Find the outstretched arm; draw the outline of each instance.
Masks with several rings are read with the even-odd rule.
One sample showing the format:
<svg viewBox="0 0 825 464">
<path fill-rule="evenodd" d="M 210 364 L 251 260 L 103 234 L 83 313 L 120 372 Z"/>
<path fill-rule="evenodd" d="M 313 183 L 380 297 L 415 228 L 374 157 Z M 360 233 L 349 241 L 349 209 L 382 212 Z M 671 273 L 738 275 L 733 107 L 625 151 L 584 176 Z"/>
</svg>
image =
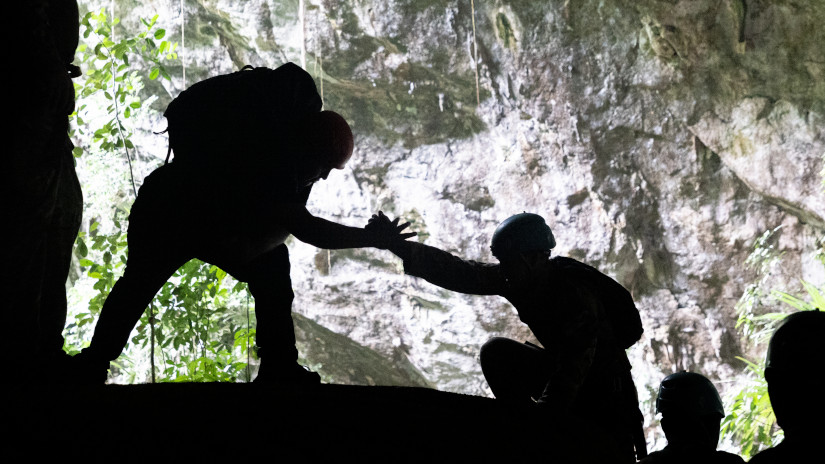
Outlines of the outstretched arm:
<svg viewBox="0 0 825 464">
<path fill-rule="evenodd" d="M 384 231 L 369 230 L 362 228 L 346 226 L 314 216 L 303 205 L 295 203 L 284 203 L 276 206 L 274 220 L 285 227 L 287 231 L 301 241 L 325 249 L 334 249 L 372 247 L 385 249 L 392 243 L 398 240 L 402 241 L 417 234 L 413 232 L 401 233 L 407 224 L 391 233 Z"/>
<path fill-rule="evenodd" d="M 506 293 L 505 282 L 500 273 L 498 265 L 465 260 L 437 248 L 402 238 L 399 232 L 410 224 L 398 225 L 399 218 L 392 221 L 380 212 L 371 218 L 365 229 L 378 232 L 387 238 L 386 248 L 404 261 L 404 269 L 406 274 L 420 277 L 437 286 L 462 293 L 482 295 L 502 295 Z"/>
</svg>

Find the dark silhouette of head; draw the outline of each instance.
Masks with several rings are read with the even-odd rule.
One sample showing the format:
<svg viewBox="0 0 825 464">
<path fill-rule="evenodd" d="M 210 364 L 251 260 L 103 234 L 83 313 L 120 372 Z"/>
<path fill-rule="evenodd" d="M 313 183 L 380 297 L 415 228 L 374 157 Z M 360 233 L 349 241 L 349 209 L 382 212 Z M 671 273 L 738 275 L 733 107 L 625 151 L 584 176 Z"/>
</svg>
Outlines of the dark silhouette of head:
<svg viewBox="0 0 825 464">
<path fill-rule="evenodd" d="M 531 272 L 542 262 L 546 261 L 556 244 L 555 239 L 550 228 L 541 216 L 526 212 L 511 216 L 502 222 L 494 232 L 491 242 L 491 251 L 501 264 L 502 271 L 509 282 L 513 285 L 529 285 Z"/>
<path fill-rule="evenodd" d="M 494 256 L 500 260 L 510 258 L 520 253 L 536 251 L 548 253 L 557 244 L 550 228 L 541 216 L 526 212 L 511 216 L 501 223 L 494 232 L 491 242 L 491 250 Z"/>
<path fill-rule="evenodd" d="M 295 136 L 296 161 L 295 168 L 296 179 L 300 185 L 310 185 L 319 180 L 326 179 L 332 169 L 343 169 L 353 152 L 354 145 L 353 136 L 349 125 L 341 115 L 332 111 L 322 111 L 310 115 L 302 120 L 299 124 Z"/>
<path fill-rule="evenodd" d="M 48 0 L 47 3 L 48 26 L 52 33 L 55 40 L 55 44 L 61 61 L 65 64 L 71 63 L 74 59 L 75 52 L 79 41 L 79 19 L 78 6 L 76 0 Z"/>
<path fill-rule="evenodd" d="M 824 403 L 814 394 L 822 390 L 825 366 L 825 313 L 817 310 L 793 313 L 782 320 L 774 332 L 770 341 L 767 354 L 765 374 L 771 403 L 778 423 L 785 433 L 785 437 L 811 437 L 820 435 L 823 431 L 822 418 L 825 413 Z"/>
<path fill-rule="evenodd" d="M 709 379 L 698 373 L 684 371 L 667 376 L 661 383 L 655 409 L 662 414 L 661 424 L 670 446 L 692 452 L 713 452 L 718 444 L 720 423 L 725 414 L 719 393 Z"/>
</svg>

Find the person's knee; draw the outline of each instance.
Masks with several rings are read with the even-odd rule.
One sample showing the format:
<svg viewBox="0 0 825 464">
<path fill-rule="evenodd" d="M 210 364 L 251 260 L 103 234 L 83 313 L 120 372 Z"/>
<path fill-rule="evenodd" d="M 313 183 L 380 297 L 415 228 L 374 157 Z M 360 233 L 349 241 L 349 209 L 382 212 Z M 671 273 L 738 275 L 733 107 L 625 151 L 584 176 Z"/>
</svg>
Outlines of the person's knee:
<svg viewBox="0 0 825 464">
<path fill-rule="evenodd" d="M 513 340 L 502 337 L 493 337 L 483 344 L 480 351 L 480 354 L 482 357 L 491 355 L 501 350 L 503 346 L 507 346 L 506 345 Z"/>
<path fill-rule="evenodd" d="M 514 340 L 502 337 L 493 337 L 482 345 L 480 352 L 480 358 L 490 358 L 503 356 L 507 356 L 515 351 L 522 350 L 525 346 L 523 344 Z"/>
<path fill-rule="evenodd" d="M 479 358 L 483 372 L 488 372 L 492 366 L 497 366 L 503 363 L 506 364 L 507 360 L 512 358 L 513 344 L 520 344 L 513 340 L 502 337 L 494 337 L 483 344 L 480 350 Z"/>
</svg>

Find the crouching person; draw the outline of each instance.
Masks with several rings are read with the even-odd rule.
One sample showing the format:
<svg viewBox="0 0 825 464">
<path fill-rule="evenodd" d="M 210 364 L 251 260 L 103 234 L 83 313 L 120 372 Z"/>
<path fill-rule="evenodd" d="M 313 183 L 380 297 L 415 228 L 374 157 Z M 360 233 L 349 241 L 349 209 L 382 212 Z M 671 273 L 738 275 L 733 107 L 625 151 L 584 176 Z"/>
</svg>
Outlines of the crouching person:
<svg viewBox="0 0 825 464">
<path fill-rule="evenodd" d="M 503 338 L 495 338 L 482 345 L 480 356 L 482 371 L 496 399 L 513 404 L 532 405 L 554 419 L 574 418 L 588 424 L 588 431 L 598 430 L 603 441 L 592 446 L 613 449 L 611 463 L 632 463 L 646 455 L 636 389 L 630 373 L 631 366 L 624 350 L 640 339 L 642 330 L 639 314 L 628 291 L 615 281 L 594 268 L 570 258 L 550 256 L 555 244 L 554 236 L 542 217 L 528 213 L 514 215 L 500 224 L 493 235 L 491 249 L 499 263 L 484 263 L 462 259 L 439 249 L 398 237 L 405 226 L 379 212 L 370 219 L 367 229 L 381 232 L 389 236 L 388 249 L 403 260 L 405 273 L 450 290 L 470 294 L 503 296 L 515 307 L 521 320 L 528 325 L 542 347 Z"/>
</svg>

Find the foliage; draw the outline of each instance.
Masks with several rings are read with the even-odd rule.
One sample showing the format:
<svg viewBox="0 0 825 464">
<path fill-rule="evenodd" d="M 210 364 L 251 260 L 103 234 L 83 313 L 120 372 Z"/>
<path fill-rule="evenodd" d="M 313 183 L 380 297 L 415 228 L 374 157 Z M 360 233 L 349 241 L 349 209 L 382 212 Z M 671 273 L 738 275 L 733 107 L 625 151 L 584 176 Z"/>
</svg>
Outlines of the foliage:
<svg viewBox="0 0 825 464">
<path fill-rule="evenodd" d="M 177 44 L 162 40 L 166 33 L 164 29 L 156 28 L 157 14 L 150 20 L 140 19 L 145 29 L 134 37 L 126 37 L 115 42 L 114 31 L 119 22 L 119 18 L 110 18 L 103 9 L 98 13 L 88 12 L 80 20 L 84 40 L 93 39 L 93 45 L 81 42 L 75 55 L 83 71 L 83 78 L 74 84 L 79 105 L 71 117 L 77 126 L 79 135 L 91 134 L 94 142 L 106 153 L 121 149 L 133 149 L 132 132 L 122 121 L 131 117 L 134 111 L 141 108 L 144 104 L 139 95 L 142 85 L 141 73 L 130 63 L 130 56 L 137 56 L 140 61 L 151 64 L 148 74 L 149 79 L 163 78 L 169 80 L 170 76 L 163 64 L 164 60 L 177 59 L 176 49 Z M 98 118 L 99 109 L 91 97 L 104 96 L 106 105 L 104 117 Z M 83 149 L 77 146 L 73 151 L 76 157 L 81 156 Z"/>
<path fill-rule="evenodd" d="M 722 436 L 734 439 L 739 445 L 741 456 L 750 457 L 763 448 L 775 446 L 782 439 L 782 432 L 775 426 L 776 421 L 767 392 L 767 386 L 764 380 L 764 364 L 751 362 L 743 358 L 738 358 L 746 363 L 745 376 L 745 381 L 742 389 L 726 399 L 728 404 L 726 408 L 729 412 L 723 420 L 721 427 Z"/>
<path fill-rule="evenodd" d="M 112 221 L 117 229 L 117 233 L 106 235 L 97 233 L 100 223 L 95 221 L 90 227 L 89 234 L 81 230 L 75 242 L 75 253 L 79 258 L 79 264 L 86 273 L 88 277 L 95 280 L 93 288 L 97 293 L 89 300 L 87 310 L 74 314 L 74 321 L 70 321 L 66 328 L 66 350 L 72 354 L 87 344 L 80 341 L 86 333 L 87 326 L 95 320 L 115 282 L 122 272 L 122 268 L 126 262 L 126 236 L 118 215 Z M 78 339 L 72 344 L 72 338 Z"/>
<path fill-rule="evenodd" d="M 193 259 L 181 267 L 161 289 L 133 332 L 130 345 L 112 365 L 112 375 L 133 383 L 159 374 L 161 381 L 224 381 L 249 380 L 250 347 L 254 345 L 255 330 L 251 329 L 249 296 L 247 286 L 234 280 L 221 269 Z M 148 110 L 147 99 L 141 95 L 142 78 L 170 80 L 163 61 L 176 59 L 176 44 L 163 40 L 166 31 L 157 27 L 157 16 L 149 20 L 141 20 L 141 31 L 133 36 L 123 33 L 123 38 L 115 41 L 114 32 L 119 20 L 102 11 L 85 13 L 81 19 L 83 42 L 76 53 L 84 75 L 74 84 L 78 101 L 77 110 L 71 117 L 76 129 L 70 134 L 73 138 L 89 142 L 96 156 L 109 156 L 123 150 L 132 170 L 129 150 L 135 148 L 132 138 L 134 134 L 124 122 Z M 92 327 L 117 279 L 122 275 L 128 255 L 126 235 L 129 207 L 115 207 L 111 225 L 102 226 L 99 218 L 85 231 L 79 232 L 75 245 L 75 253 L 85 280 L 92 283 L 87 306 L 72 314 L 66 329 L 66 351 L 73 354 L 88 345 Z M 73 153 L 79 159 L 85 150 L 78 147 Z M 163 361 L 156 367 L 155 358 Z M 136 187 L 133 179 L 132 186 L 136 195 Z M 145 375 L 147 360 L 149 375 Z"/>
<path fill-rule="evenodd" d="M 160 309 L 158 318 L 150 312 L 145 312 L 131 341 L 145 347 L 151 342 L 152 328 L 158 348 L 175 354 L 165 359 L 163 373 L 165 378 L 177 381 L 232 381 L 245 376 L 246 363 L 239 360 L 235 348 L 245 350 L 254 344 L 254 330 L 244 326 L 246 321 L 240 319 L 244 316 L 229 306 L 231 294 L 247 294 L 247 285 L 242 283 L 235 283 L 231 288 L 227 285 L 231 280 L 223 270 L 198 260 L 191 260 L 179 269 L 170 281 L 164 284 L 151 306 Z"/>
<path fill-rule="evenodd" d="M 250 328 L 249 311 L 250 301 L 246 284 L 235 281 L 221 269 L 198 260 L 191 260 L 179 269 L 156 295 L 148 311 L 143 314 L 133 334 L 130 347 L 113 365 L 113 373 L 134 381 L 143 377 L 137 371 L 143 369 L 140 359 L 152 356 L 151 352 L 158 351 L 163 365 L 156 369 L 162 381 L 226 381 L 249 380 L 248 360 L 255 342 L 255 329 Z M 94 280 L 94 296 L 89 300 L 87 310 L 76 313 L 66 328 L 66 351 L 74 354 L 89 343 L 82 341 L 89 336 L 91 324 L 99 315 L 106 298 L 124 269 L 128 252 L 123 218 L 116 216 L 113 221 L 116 229 L 112 234 L 96 234 L 99 224 L 95 223 L 91 226 L 89 235 L 81 231 L 76 242 L 76 253 L 81 258 L 79 263 L 89 278 Z"/>
<path fill-rule="evenodd" d="M 753 250 L 744 263 L 747 267 L 756 271 L 758 277 L 757 281 L 752 283 L 747 286 L 736 306 L 738 317 L 736 327 L 742 331 L 745 337 L 758 343 L 764 342 L 770 333 L 770 324 L 765 324 L 772 317 L 758 314 L 766 306 L 772 303 L 771 291 L 767 288 L 773 270 L 781 263 L 782 253 L 777 250 L 777 240 L 782 227 L 780 226 L 765 232 L 757 238 L 753 246 Z"/>
<path fill-rule="evenodd" d="M 773 271 L 781 262 L 782 254 L 776 247 L 781 226 L 765 232 L 755 241 L 754 248 L 746 261 L 748 267 L 757 271 L 758 281 L 747 286 L 736 307 L 739 315 L 736 327 L 742 330 L 747 341 L 763 354 L 758 361 L 738 358 L 745 363 L 744 384 L 741 390 L 734 393 L 726 399 L 728 414 L 723 420 L 721 430 L 722 436 L 739 444 L 742 456 L 748 458 L 765 448 L 776 446 L 783 438 L 783 433 L 776 423 L 776 419 L 770 404 L 764 373 L 767 344 L 778 322 L 786 317 L 787 313 L 781 310 L 777 303 L 783 303 L 798 311 L 825 308 L 825 295 L 812 283 L 801 281 L 807 296 L 796 296 L 786 292 L 770 288 L 769 279 Z M 818 260 L 825 268 L 825 249 L 820 249 L 817 253 Z"/>
</svg>

